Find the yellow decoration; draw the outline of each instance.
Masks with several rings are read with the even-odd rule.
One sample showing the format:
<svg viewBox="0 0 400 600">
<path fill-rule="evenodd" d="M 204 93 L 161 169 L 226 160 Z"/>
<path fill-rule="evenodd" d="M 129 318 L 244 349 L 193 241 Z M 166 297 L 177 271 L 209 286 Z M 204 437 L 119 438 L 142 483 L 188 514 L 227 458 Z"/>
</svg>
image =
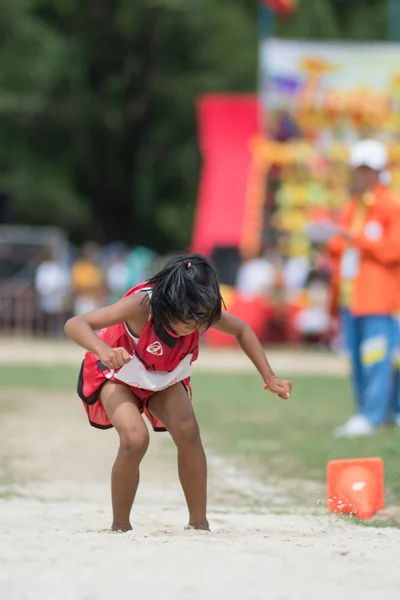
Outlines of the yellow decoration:
<svg viewBox="0 0 400 600">
<path fill-rule="evenodd" d="M 302 232 L 307 221 L 307 216 L 304 210 L 292 210 L 288 209 L 280 211 L 280 217 L 279 219 L 280 223 L 280 227 L 285 230 L 292 232 Z"/>
<path fill-rule="evenodd" d="M 391 176 L 391 188 L 400 193 L 400 71 L 393 76 L 384 92 L 372 88 L 344 89 L 328 89 L 324 84 L 324 76 L 338 70 L 338 66 L 316 56 L 307 56 L 298 64 L 302 72 L 299 90 L 288 108 L 293 114 L 296 125 L 302 136 L 283 143 L 257 134 L 251 141 L 250 150 L 253 156 L 253 165 L 247 192 L 244 230 L 242 248 L 250 252 L 261 245 L 262 230 L 277 229 L 288 233 L 278 244 L 285 255 L 306 256 L 310 251 L 310 245 L 305 232 L 305 225 L 311 220 L 329 219 L 336 222 L 350 192 L 349 150 L 353 140 L 369 137 L 377 137 L 385 141 L 388 149 L 389 159 L 388 169 Z M 268 216 L 268 223 L 262 222 L 267 198 L 265 185 L 271 165 L 278 166 L 280 185 L 275 195 L 276 212 Z M 270 127 L 270 131 L 277 131 L 283 111 L 267 112 L 265 122 Z"/>
</svg>

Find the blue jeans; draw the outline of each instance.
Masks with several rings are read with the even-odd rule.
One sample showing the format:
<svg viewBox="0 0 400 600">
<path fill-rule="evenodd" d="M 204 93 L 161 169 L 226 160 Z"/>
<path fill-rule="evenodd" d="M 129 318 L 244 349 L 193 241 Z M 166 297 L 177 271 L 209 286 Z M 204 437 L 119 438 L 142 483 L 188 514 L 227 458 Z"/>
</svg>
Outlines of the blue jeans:
<svg viewBox="0 0 400 600">
<path fill-rule="evenodd" d="M 392 416 L 395 418 L 400 418 L 400 319 L 398 318 L 396 319 L 397 331 L 397 345 L 395 353 L 396 353 L 395 368 L 394 378 L 392 392 L 392 400 L 391 404 L 392 412 Z"/>
<path fill-rule="evenodd" d="M 396 384 L 394 362 L 394 354 L 399 344 L 399 329 L 398 322 L 393 317 L 376 315 L 355 317 L 348 310 L 342 309 L 341 315 L 345 346 L 349 354 L 352 367 L 352 379 L 355 395 L 357 411 L 374 425 L 380 425 L 388 421 L 392 409 L 399 415 L 398 396 L 398 384 Z"/>
</svg>

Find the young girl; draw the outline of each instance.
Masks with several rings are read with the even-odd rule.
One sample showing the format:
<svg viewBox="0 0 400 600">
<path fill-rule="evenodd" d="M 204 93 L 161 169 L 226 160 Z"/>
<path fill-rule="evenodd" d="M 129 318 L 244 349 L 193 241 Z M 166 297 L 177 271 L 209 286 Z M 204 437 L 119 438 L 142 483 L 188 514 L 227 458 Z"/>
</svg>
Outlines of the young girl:
<svg viewBox="0 0 400 600">
<path fill-rule="evenodd" d="M 191 401 L 189 384 L 192 362 L 198 357 L 199 333 L 211 327 L 236 337 L 238 342 L 260 373 L 267 389 L 285 399 L 290 397 L 292 384 L 275 376 L 253 331 L 246 323 L 222 310 L 222 302 L 217 275 L 211 263 L 200 254 L 175 257 L 149 281 L 133 288 L 114 304 L 70 319 L 65 326 L 65 332 L 73 341 L 87 350 L 79 375 L 78 393 L 83 402 L 91 425 L 103 429 L 114 427 L 118 432 L 120 443 L 111 478 L 113 516 L 112 531 L 126 531 L 131 529 L 130 514 L 139 481 L 139 466 L 148 448 L 149 433 L 140 413 L 145 413 L 155 431 L 169 431 L 177 447 L 179 476 L 189 511 L 189 528 L 208 530 L 209 526 L 206 514 L 206 459 Z"/>
</svg>

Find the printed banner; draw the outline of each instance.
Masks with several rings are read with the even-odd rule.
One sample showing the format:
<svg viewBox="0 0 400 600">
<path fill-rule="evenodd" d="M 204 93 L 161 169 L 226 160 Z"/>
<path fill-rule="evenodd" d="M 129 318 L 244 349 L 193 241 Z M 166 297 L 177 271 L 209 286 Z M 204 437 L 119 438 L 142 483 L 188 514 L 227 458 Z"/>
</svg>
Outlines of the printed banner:
<svg viewBox="0 0 400 600">
<path fill-rule="evenodd" d="M 386 143 L 389 154 L 388 171 L 382 174 L 384 180 L 400 193 L 400 43 L 331 43 L 268 39 L 260 43 L 260 75 L 261 135 L 253 144 L 253 152 L 264 159 L 265 173 L 266 205 L 264 231 L 284 230 L 291 234 L 291 254 L 306 254 L 309 250 L 309 240 L 306 232 L 308 224 L 335 222 L 342 206 L 349 194 L 349 175 L 348 160 L 350 146 L 359 139 L 371 137 Z"/>
</svg>

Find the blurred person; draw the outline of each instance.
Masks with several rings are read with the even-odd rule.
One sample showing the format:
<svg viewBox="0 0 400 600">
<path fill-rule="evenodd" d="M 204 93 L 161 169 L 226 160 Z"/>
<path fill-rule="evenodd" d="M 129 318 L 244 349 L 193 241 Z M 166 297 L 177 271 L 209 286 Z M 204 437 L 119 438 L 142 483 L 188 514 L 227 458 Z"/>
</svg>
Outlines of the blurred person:
<svg viewBox="0 0 400 600">
<path fill-rule="evenodd" d="M 390 419 L 398 430 L 400 427 L 400 313 L 398 313 L 395 318 L 396 323 L 397 327 L 397 345 L 394 356 L 394 376 L 392 388 L 391 398 L 390 415 Z"/>
<path fill-rule="evenodd" d="M 110 245 L 107 249 L 104 263 L 105 277 L 111 303 L 115 302 L 118 299 L 130 288 L 127 284 L 128 276 L 127 261 L 128 253 L 128 249 L 125 244 L 116 242 Z"/>
<path fill-rule="evenodd" d="M 400 309 L 399 307 L 395 314 L 395 322 L 397 329 L 397 343 L 394 355 L 394 368 L 395 370 L 392 391 L 390 411 L 390 420 L 395 424 L 396 428 L 400 428 Z M 400 307 L 400 288 L 399 291 L 399 295 L 397 305 Z"/>
<path fill-rule="evenodd" d="M 328 337 L 331 330 L 329 310 L 329 278 L 326 273 L 316 270 L 312 270 L 308 275 L 302 294 L 303 302 L 303 306 L 296 316 L 295 325 L 300 333 L 303 341 L 311 343 L 317 343 L 327 345 L 328 341 Z"/>
<path fill-rule="evenodd" d="M 300 256 L 295 256 L 293 257 L 289 257 L 285 262 L 282 269 L 282 275 L 284 283 L 286 300 L 290 302 L 297 298 L 301 290 L 303 290 L 307 283 L 307 279 L 309 275 L 311 264 L 309 258 Z"/>
<path fill-rule="evenodd" d="M 36 270 L 34 282 L 40 305 L 46 320 L 45 327 L 48 332 L 56 336 L 62 334 L 67 311 L 69 311 L 71 298 L 71 282 L 69 268 L 68 264 L 59 253 L 55 253 L 49 250 L 45 253 L 43 261 L 40 263 Z"/>
<path fill-rule="evenodd" d="M 101 429 L 115 427 L 120 438 L 120 446 L 113 468 L 111 481 L 113 514 L 112 531 L 126 531 L 131 529 L 130 514 L 139 481 L 139 466 L 148 448 L 149 433 L 140 413 L 145 413 L 155 431 L 169 431 L 178 449 L 178 470 L 189 513 L 189 528 L 210 530 L 206 512 L 207 494 L 206 460 L 191 400 L 190 389 L 191 363 L 198 357 L 199 331 L 213 328 L 235 337 L 262 377 L 265 388 L 286 400 L 291 394 L 291 383 L 276 377 L 254 332 L 246 323 L 222 310 L 222 303 L 217 275 L 211 263 L 201 255 L 193 254 L 174 257 L 151 279 L 134 287 L 120 300 L 114 304 L 68 320 L 64 331 L 74 342 L 87 350 L 79 375 L 78 392 L 84 404 L 90 424 Z"/>
<path fill-rule="evenodd" d="M 235 287 L 242 296 L 247 298 L 260 297 L 264 297 L 269 298 L 272 294 L 275 286 L 276 276 L 276 270 L 274 266 L 264 255 L 263 250 L 256 256 L 243 260 L 238 270 Z"/>
<path fill-rule="evenodd" d="M 154 263 L 157 256 L 153 250 L 143 246 L 136 246 L 128 255 L 126 263 L 126 285 L 128 290 L 133 284 L 149 279 L 154 272 L 153 269 Z"/>
<path fill-rule="evenodd" d="M 339 308 L 346 348 L 350 355 L 357 413 L 342 426 L 334 430 L 335 437 L 369 435 L 386 422 L 388 417 L 394 373 L 393 366 L 393 356 L 397 341 L 397 329 L 394 317 L 398 304 L 400 280 L 400 201 L 391 190 L 381 183 L 380 177 L 387 164 L 387 152 L 385 146 L 374 140 L 362 140 L 351 147 L 350 164 L 353 170 L 353 196 L 345 208 L 343 216 L 343 229 L 330 242 L 328 246 L 334 261 L 334 269 L 332 282 L 333 306 Z"/>
<path fill-rule="evenodd" d="M 82 248 L 81 256 L 74 262 L 71 268 L 71 277 L 74 296 L 74 313 L 77 315 L 85 313 L 98 307 L 103 303 L 106 293 L 104 273 L 99 265 L 99 249 L 97 245 L 92 242 L 87 242 Z"/>
</svg>

